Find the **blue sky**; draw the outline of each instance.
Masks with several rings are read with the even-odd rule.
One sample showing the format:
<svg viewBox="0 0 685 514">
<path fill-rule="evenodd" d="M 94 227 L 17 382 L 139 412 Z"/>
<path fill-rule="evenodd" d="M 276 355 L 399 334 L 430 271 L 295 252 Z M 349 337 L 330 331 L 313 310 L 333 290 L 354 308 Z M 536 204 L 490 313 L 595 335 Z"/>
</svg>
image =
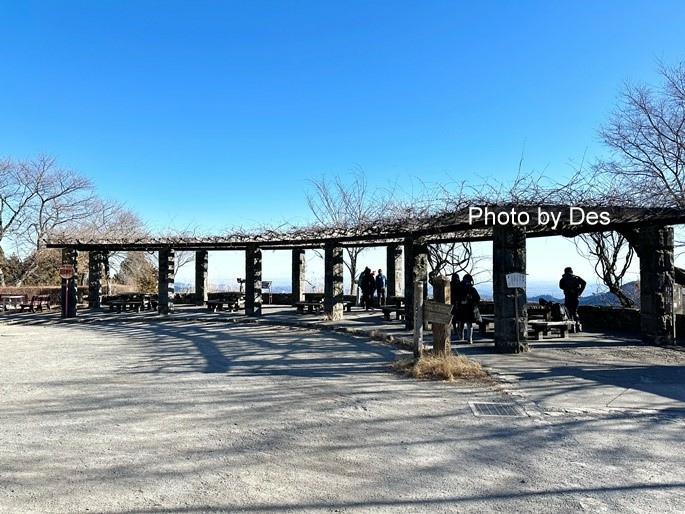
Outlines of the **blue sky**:
<svg viewBox="0 0 685 514">
<path fill-rule="evenodd" d="M 656 59 L 671 63 L 685 58 L 685 2 L 677 1 L 294 1 L 69 1 L 0 0 L 0 155 L 23 158 L 47 151 L 94 181 L 101 195 L 122 201 L 160 231 L 193 227 L 207 233 L 219 233 L 229 227 L 311 221 L 305 198 L 311 178 L 345 174 L 358 165 L 365 170 L 371 186 L 399 182 L 407 192 L 419 181 L 429 184 L 466 180 L 477 184 L 490 177 L 505 181 L 516 174 L 522 153 L 524 170 L 566 177 L 573 164 L 604 154 L 595 132 L 614 105 L 622 80 L 656 81 Z M 553 239 L 544 244 L 566 254 L 568 246 Z"/>
</svg>

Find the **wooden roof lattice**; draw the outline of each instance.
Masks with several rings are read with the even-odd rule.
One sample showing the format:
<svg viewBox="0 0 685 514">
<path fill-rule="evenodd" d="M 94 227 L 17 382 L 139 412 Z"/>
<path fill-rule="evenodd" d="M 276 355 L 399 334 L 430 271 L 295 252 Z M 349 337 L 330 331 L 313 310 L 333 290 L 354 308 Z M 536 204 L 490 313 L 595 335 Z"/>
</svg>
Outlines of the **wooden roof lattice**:
<svg viewBox="0 0 685 514">
<path fill-rule="evenodd" d="M 327 226 L 317 225 L 279 230 L 243 231 L 237 230 L 223 235 L 209 236 L 166 236 L 132 235 L 128 237 L 103 237 L 95 235 L 53 234 L 45 242 L 47 247 L 113 251 L 156 250 L 170 247 L 180 250 L 241 250 L 253 245 L 266 249 L 320 248 L 330 242 L 345 246 L 377 246 L 402 242 L 407 238 L 424 238 L 427 243 L 492 240 L 494 226 L 523 225 L 526 230 L 526 237 L 542 237 L 558 235 L 571 237 L 584 233 L 626 229 L 647 226 L 665 226 L 685 223 L 685 210 L 673 208 L 646 207 L 541 205 L 498 204 L 470 206 L 454 211 L 424 216 L 410 216 L 374 220 L 352 226 Z M 544 220 L 544 214 L 552 216 L 546 224 L 538 223 Z"/>
</svg>

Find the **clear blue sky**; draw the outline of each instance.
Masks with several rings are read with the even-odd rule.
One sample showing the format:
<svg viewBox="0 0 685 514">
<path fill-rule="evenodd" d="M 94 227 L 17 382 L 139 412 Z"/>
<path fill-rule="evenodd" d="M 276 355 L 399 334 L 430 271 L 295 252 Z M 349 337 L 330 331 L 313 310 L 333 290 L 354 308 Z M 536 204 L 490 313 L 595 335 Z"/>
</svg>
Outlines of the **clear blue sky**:
<svg viewBox="0 0 685 514">
<path fill-rule="evenodd" d="M 325 175 L 343 175 L 361 165 L 373 186 L 399 180 L 408 190 L 412 181 L 439 182 L 466 180 L 478 183 L 490 176 L 504 181 L 515 174 L 524 151 L 524 170 L 546 171 L 547 175 L 569 175 L 570 164 L 602 153 L 595 131 L 614 105 L 622 80 L 656 81 L 656 58 L 672 63 L 685 58 L 685 1 L 661 1 L 286 1 L 144 1 L 0 0 L 0 155 L 23 158 L 47 151 L 93 180 L 102 195 L 122 201 L 157 229 L 196 227 L 209 234 L 229 227 L 311 220 L 305 199 L 308 180 Z"/>
</svg>

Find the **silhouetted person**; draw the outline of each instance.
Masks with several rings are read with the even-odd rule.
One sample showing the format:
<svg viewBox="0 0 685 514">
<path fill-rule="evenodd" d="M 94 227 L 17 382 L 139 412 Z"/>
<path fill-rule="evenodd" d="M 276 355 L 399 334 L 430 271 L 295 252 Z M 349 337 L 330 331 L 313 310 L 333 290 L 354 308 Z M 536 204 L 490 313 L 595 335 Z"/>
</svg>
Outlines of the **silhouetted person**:
<svg viewBox="0 0 685 514">
<path fill-rule="evenodd" d="M 480 301 L 480 295 L 473 286 L 473 279 L 470 274 L 466 274 L 463 279 L 456 295 L 457 305 L 457 312 L 456 316 L 458 325 L 457 332 L 461 340 L 466 340 L 470 345 L 473 341 L 472 337 L 473 331 L 472 323 L 482 321 L 478 305 Z"/>
<path fill-rule="evenodd" d="M 366 267 L 363 274 L 361 283 L 363 302 L 366 310 L 373 309 L 373 296 L 375 289 L 375 279 L 370 269 L 371 268 Z"/>
<path fill-rule="evenodd" d="M 582 330 L 582 328 L 577 311 L 579 303 L 579 298 L 585 289 L 587 284 L 581 277 L 574 275 L 571 267 L 566 267 L 559 283 L 559 287 L 563 290 L 565 299 L 564 304 L 568 311 L 571 318 L 575 324 L 575 331 L 578 332 Z"/>
</svg>

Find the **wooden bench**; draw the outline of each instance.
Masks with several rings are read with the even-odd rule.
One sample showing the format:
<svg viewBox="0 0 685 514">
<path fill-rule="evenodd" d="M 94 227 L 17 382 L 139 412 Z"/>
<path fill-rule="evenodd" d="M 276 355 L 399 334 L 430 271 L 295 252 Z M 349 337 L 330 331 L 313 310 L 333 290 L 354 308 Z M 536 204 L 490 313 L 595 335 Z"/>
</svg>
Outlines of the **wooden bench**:
<svg viewBox="0 0 685 514">
<path fill-rule="evenodd" d="M 308 313 L 320 313 L 323 309 L 323 302 L 297 302 L 294 304 L 299 314 L 305 314 L 305 306 Z"/>
<path fill-rule="evenodd" d="M 143 310 L 144 305 L 144 301 L 141 299 L 132 299 L 116 299 L 109 302 L 110 311 L 112 312 L 115 310 L 120 313 L 129 309 L 136 312 Z"/>
<path fill-rule="evenodd" d="M 311 302 L 305 301 L 303 302 L 297 302 L 293 305 L 296 307 L 299 314 L 305 314 L 305 306 L 307 309 L 307 313 L 318 313 L 324 310 L 324 301 L 316 302 L 318 301 Z M 352 308 L 356 303 L 352 301 L 348 301 L 343 303 L 343 307 L 346 312 L 351 312 Z"/>
<path fill-rule="evenodd" d="M 235 297 L 237 298 L 229 298 L 211 299 L 206 301 L 207 308 L 211 312 L 215 312 L 224 310 L 224 305 L 226 306 L 226 310 L 231 311 L 237 311 L 245 307 L 244 302 L 241 298 Z"/>
<path fill-rule="evenodd" d="M 481 336 L 485 336 L 487 332 L 488 325 L 492 324 L 493 326 L 494 324 L 494 319 L 495 319 L 494 315 L 481 315 L 481 317 L 482 321 L 478 323 L 479 329 Z"/>
<path fill-rule="evenodd" d="M 35 312 L 36 309 L 42 311 L 44 307 L 48 310 L 52 309 L 51 308 L 50 301 L 50 295 L 33 295 L 29 303 L 21 303 L 20 306 L 21 312 L 23 312 L 25 308 L 28 308 L 29 312 Z"/>
<path fill-rule="evenodd" d="M 118 313 L 128 310 L 139 312 L 143 310 L 156 310 L 158 304 L 158 300 L 155 295 L 144 293 L 124 293 L 108 299 L 107 303 L 111 312 L 116 311 Z"/>
<path fill-rule="evenodd" d="M 391 306 L 386 305 L 381 308 L 384 316 L 385 320 L 390 321 L 390 317 L 391 313 L 395 313 L 395 320 L 405 320 L 405 307 Z"/>
<path fill-rule="evenodd" d="M 558 329 L 561 338 L 568 338 L 568 333 L 574 326 L 573 322 L 565 321 L 528 321 L 528 328 L 534 332 L 536 340 L 543 340 L 543 337 L 547 335 L 551 329 Z"/>
</svg>

